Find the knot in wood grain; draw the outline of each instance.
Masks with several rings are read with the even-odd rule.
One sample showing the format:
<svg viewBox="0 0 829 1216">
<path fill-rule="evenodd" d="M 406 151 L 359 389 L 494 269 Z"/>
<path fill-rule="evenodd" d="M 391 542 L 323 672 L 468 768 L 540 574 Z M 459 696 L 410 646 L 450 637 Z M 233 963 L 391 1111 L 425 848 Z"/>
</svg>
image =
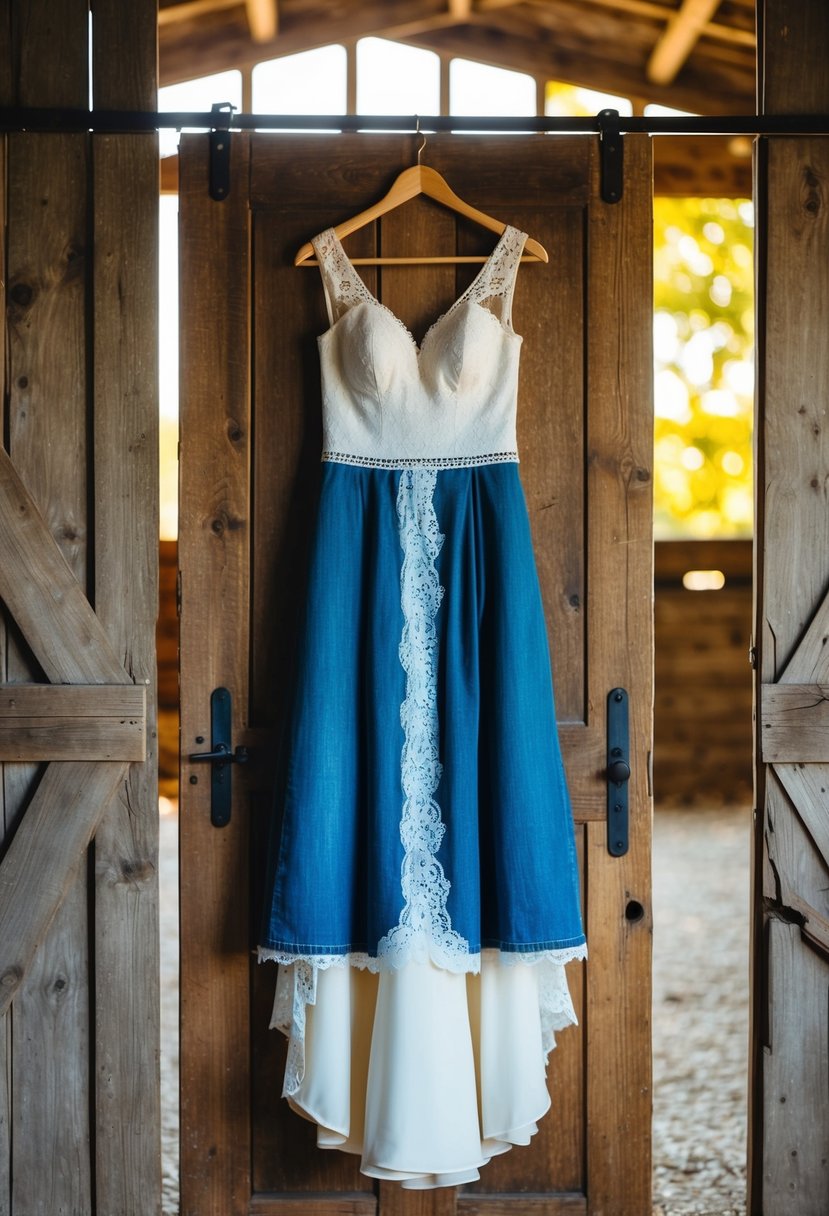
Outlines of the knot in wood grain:
<svg viewBox="0 0 829 1216">
<path fill-rule="evenodd" d="M 817 218 L 823 208 L 823 192 L 821 179 L 811 166 L 805 165 L 802 170 L 801 203 L 803 210 L 812 218 Z"/>
<path fill-rule="evenodd" d="M 233 419 L 228 419 L 227 426 L 227 431 L 228 437 L 232 443 L 237 444 L 241 442 L 245 437 L 245 433 L 243 429 L 237 421 Z"/>
<path fill-rule="evenodd" d="M 140 859 L 120 858 L 120 864 L 121 878 L 127 882 L 135 884 L 141 883 L 151 878 L 155 871 L 153 864 L 147 859 Z"/>
<path fill-rule="evenodd" d="M 64 250 L 64 270 L 63 277 L 65 283 L 81 279 L 84 273 L 85 253 L 84 249 L 73 243 L 69 243 Z"/>
<path fill-rule="evenodd" d="M 243 526 L 243 522 L 241 519 L 234 517 L 224 510 L 216 513 L 210 522 L 210 529 L 215 536 L 222 537 L 226 531 L 231 532 L 239 531 Z"/>
<path fill-rule="evenodd" d="M 34 300 L 36 294 L 35 289 L 32 285 L 24 282 L 20 282 L 13 285 L 10 291 L 10 297 L 13 303 L 22 308 L 29 308 Z"/>
<path fill-rule="evenodd" d="M 18 988 L 23 978 L 23 971 L 21 966 L 15 964 L 8 967 L 0 975 L 0 991 L 13 992 Z"/>
</svg>

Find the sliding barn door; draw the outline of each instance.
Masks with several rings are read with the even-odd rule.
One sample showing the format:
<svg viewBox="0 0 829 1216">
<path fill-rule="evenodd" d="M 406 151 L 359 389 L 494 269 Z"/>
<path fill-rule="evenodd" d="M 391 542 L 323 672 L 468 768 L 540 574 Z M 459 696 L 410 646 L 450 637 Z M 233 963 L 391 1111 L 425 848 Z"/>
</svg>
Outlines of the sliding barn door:
<svg viewBox="0 0 829 1216">
<path fill-rule="evenodd" d="M 562 1034 L 548 1071 L 553 1105 L 531 1145 L 492 1160 L 472 1186 L 417 1194 L 361 1176 L 356 1158 L 316 1149 L 314 1131 L 279 1098 L 286 1043 L 268 1024 L 276 970 L 253 961 L 260 884 L 270 809 L 271 756 L 285 707 L 285 677 L 302 608 L 303 576 L 322 448 L 316 336 L 328 327 L 318 271 L 293 268 L 293 254 L 311 235 L 376 201 L 415 153 L 412 137 L 355 133 L 329 136 L 234 136 L 230 198 L 219 204 L 209 199 L 206 137 L 184 138 L 181 160 L 182 385 L 180 546 L 182 731 L 181 881 L 182 983 L 182 1212 L 188 1216 L 329 1216 L 570 1213 L 642 1216 L 650 1207 L 650 797 L 648 771 L 651 740 L 651 157 L 646 139 L 626 138 L 625 198 L 615 206 L 600 202 L 595 140 L 588 138 L 443 136 L 429 138 L 427 158 L 469 202 L 527 231 L 547 247 L 551 263 L 522 266 L 515 297 L 514 326 L 523 336 L 518 435 L 521 464 L 553 653 L 560 732 L 576 816 L 590 960 L 569 970 L 581 1026 Z M 489 252 L 494 236 L 423 200 L 415 200 L 345 242 L 354 257 L 381 249 L 387 254 Z M 360 267 L 370 287 L 418 337 L 464 288 L 477 266 Z M 630 694 L 630 849 L 616 857 L 608 850 L 607 693 L 619 686 Z M 227 688 L 232 702 L 232 745 L 250 748 L 249 764 L 233 766 L 229 823 L 212 826 L 210 768 L 188 758 L 211 744 L 211 693 Z"/>
</svg>

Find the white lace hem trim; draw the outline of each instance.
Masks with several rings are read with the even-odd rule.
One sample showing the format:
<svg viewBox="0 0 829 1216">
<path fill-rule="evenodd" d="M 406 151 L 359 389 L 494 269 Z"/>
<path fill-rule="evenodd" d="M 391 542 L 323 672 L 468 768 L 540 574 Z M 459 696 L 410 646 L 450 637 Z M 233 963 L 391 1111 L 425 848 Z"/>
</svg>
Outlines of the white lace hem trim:
<svg viewBox="0 0 829 1216">
<path fill-rule="evenodd" d="M 407 956 L 386 954 L 377 956 L 362 952 L 353 952 L 341 954 L 299 954 L 259 946 L 257 952 L 259 963 L 276 962 L 286 967 L 300 963 L 317 970 L 326 970 L 333 967 L 350 967 L 375 973 L 398 970 L 410 962 L 429 960 L 443 969 L 457 973 L 479 974 L 483 956 L 497 956 L 501 965 L 534 965 L 545 962 L 563 965 L 574 961 L 585 960 L 588 956 L 587 945 L 583 943 L 573 946 L 531 951 L 514 951 L 495 948 L 485 948 L 481 952 L 462 955 L 453 954 L 444 960 L 433 943 L 424 944 L 422 953 L 414 952 Z"/>
<path fill-rule="evenodd" d="M 421 468 L 428 469 L 475 467 L 496 463 L 519 463 L 518 451 L 512 450 L 477 455 L 445 457 L 379 457 L 325 450 L 320 457 L 323 462 L 343 463 L 362 467 L 398 470 Z"/>
</svg>

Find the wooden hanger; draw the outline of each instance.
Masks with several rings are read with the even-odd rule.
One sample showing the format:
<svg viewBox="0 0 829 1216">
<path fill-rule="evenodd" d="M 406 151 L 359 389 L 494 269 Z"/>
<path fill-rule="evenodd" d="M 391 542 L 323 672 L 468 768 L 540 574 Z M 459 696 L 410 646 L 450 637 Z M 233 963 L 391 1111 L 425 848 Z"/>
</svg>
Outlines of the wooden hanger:
<svg viewBox="0 0 829 1216">
<path fill-rule="evenodd" d="M 426 143 L 424 134 L 417 155 L 417 163 L 400 173 L 385 196 L 372 206 L 336 226 L 335 233 L 341 239 L 413 198 L 423 194 L 496 233 L 502 234 L 508 225 L 463 201 L 437 171 L 419 162 Z M 353 265 L 376 265 L 481 263 L 488 260 L 488 256 L 457 256 L 364 257 L 348 258 Z M 543 246 L 529 237 L 524 247 L 525 255 L 521 257 L 522 262 L 549 262 L 549 257 Z M 317 266 L 312 243 L 308 242 L 299 249 L 293 265 Z"/>
</svg>

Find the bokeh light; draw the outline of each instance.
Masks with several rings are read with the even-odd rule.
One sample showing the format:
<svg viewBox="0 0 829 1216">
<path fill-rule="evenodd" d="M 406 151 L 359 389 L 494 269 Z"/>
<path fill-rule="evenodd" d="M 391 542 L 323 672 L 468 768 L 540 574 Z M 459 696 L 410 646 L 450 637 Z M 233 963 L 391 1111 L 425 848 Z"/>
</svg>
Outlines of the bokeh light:
<svg viewBox="0 0 829 1216">
<path fill-rule="evenodd" d="M 752 444 L 754 375 L 753 344 L 753 207 L 748 200 L 657 197 L 654 201 L 655 529 L 656 539 L 749 536 L 753 527 Z"/>
</svg>

